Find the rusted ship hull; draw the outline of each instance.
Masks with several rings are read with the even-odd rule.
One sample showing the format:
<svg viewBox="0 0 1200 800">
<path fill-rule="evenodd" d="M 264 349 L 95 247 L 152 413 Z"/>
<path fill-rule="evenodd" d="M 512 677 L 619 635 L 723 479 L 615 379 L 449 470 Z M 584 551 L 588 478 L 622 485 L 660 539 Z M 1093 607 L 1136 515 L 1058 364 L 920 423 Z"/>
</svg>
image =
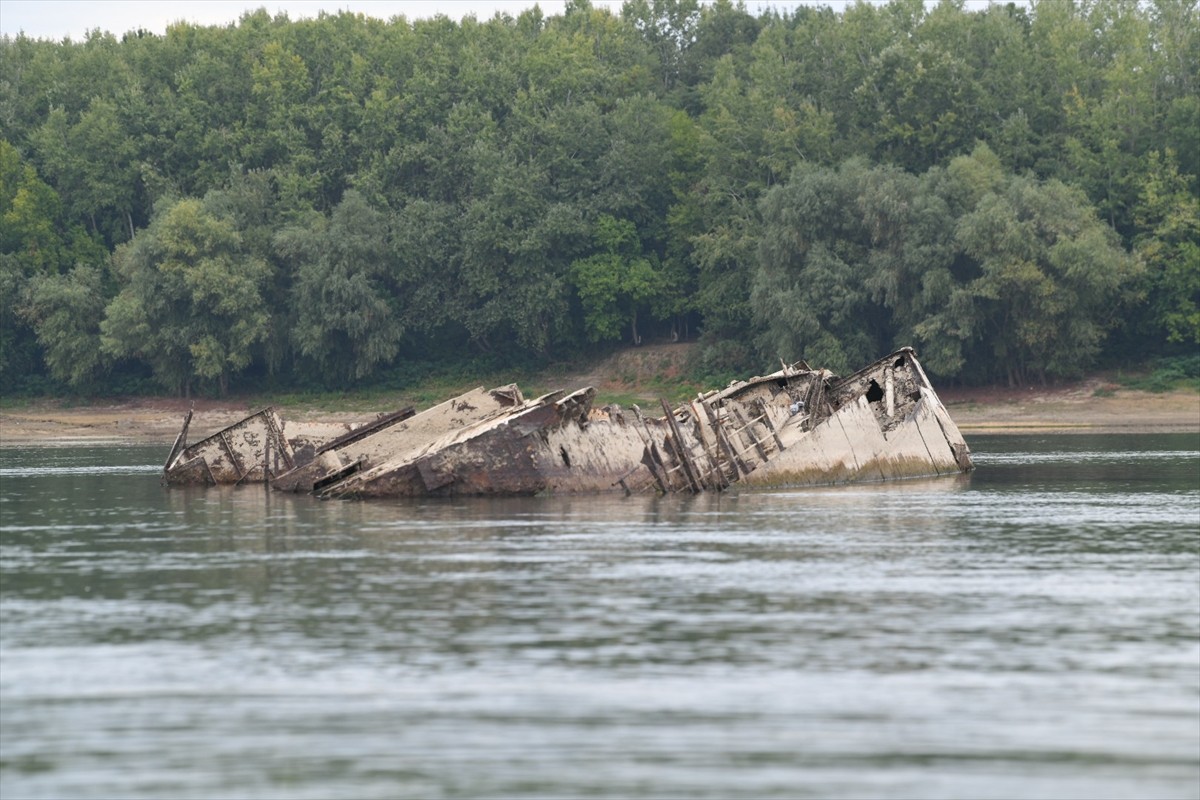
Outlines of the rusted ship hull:
<svg viewBox="0 0 1200 800">
<path fill-rule="evenodd" d="M 506 495 L 618 491 L 662 493 L 720 491 L 733 487 L 797 486 L 955 474 L 973 469 L 969 449 L 911 350 L 906 347 L 843 379 L 800 363 L 705 394 L 673 408 L 661 402 L 662 417 L 619 407 L 594 408 L 592 387 L 526 400 L 515 385 L 469 392 L 416 415 L 408 408 L 302 454 L 279 433 L 283 426 L 270 408 L 191 446 L 186 446 L 187 420 L 165 467 L 168 483 L 240 483 L 263 480 L 280 491 L 311 492 L 325 499 L 457 495 Z"/>
<path fill-rule="evenodd" d="M 164 467 L 164 480 L 170 484 L 223 484 L 260 483 L 295 467 L 295 456 L 292 446 L 283 436 L 283 422 L 272 408 L 267 408 L 190 446 L 185 443 L 193 413 L 189 411 Z"/>
</svg>

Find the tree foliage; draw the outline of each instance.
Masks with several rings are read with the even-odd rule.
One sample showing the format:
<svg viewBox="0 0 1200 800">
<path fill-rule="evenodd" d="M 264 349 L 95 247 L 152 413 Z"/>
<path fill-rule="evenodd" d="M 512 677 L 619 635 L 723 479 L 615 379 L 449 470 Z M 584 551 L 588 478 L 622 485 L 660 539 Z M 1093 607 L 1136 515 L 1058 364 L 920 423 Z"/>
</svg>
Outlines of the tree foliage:
<svg viewBox="0 0 1200 800">
<path fill-rule="evenodd" d="M 664 295 L 662 275 L 643 254 L 635 226 L 627 220 L 618 220 L 608 214 L 598 220 L 594 236 L 598 252 L 572 263 L 570 272 L 571 280 L 583 305 L 585 331 L 592 341 L 616 340 L 622 337 L 622 329 L 629 325 L 629 342 L 635 345 L 643 343 L 637 325 L 639 311 L 645 313 L 656 298 Z"/>
<path fill-rule="evenodd" d="M 1118 320 L 1113 312 L 1128 300 L 1140 264 L 1122 249 L 1115 233 L 1100 221 L 1082 193 L 1059 182 L 1003 174 L 989 149 L 982 145 L 971 155 L 957 158 L 946 172 L 936 167 L 919 176 L 853 161 L 839 169 L 800 168 L 787 183 L 770 191 L 763 200 L 764 231 L 752 298 L 763 330 L 762 347 L 846 370 L 908 340 L 928 349 L 926 363 L 942 375 L 970 371 L 1016 383 L 1077 374 L 1094 364 L 1107 332 Z"/>
<path fill-rule="evenodd" d="M 0 378 L 10 387 L 42 378 L 96 391 L 130 371 L 151 369 L 165 388 L 219 391 L 272 375 L 276 381 L 370 382 L 407 360 L 508 352 L 548 359 L 606 343 L 700 331 L 713 353 L 750 353 L 760 363 L 801 356 L 846 369 L 895 345 L 916 344 L 932 372 L 961 380 L 1039 380 L 1072 375 L 1098 359 L 1109 337 L 1146 356 L 1200 343 L 1200 233 L 1197 229 L 1200 25 L 1194 0 L 1086 0 L 973 7 L 908 0 L 752 12 L 735 0 L 631 0 L 617 13 L 574 0 L 557 16 L 532 8 L 514 16 L 380 20 L 346 12 L 293 21 L 260 8 L 221 28 L 177 22 L 163 34 L 90 32 L 82 41 L 0 38 Z"/>
<path fill-rule="evenodd" d="M 292 336 L 301 354 L 315 361 L 321 372 L 336 380 L 356 380 L 395 358 L 404 329 L 392 304 L 387 264 L 389 245 L 387 219 L 369 206 L 358 192 L 350 190 L 334 210 L 328 221 L 318 214 L 305 225 L 292 226 L 281 231 L 275 242 L 277 250 L 296 266 L 297 281 L 292 299 L 298 314 Z"/>
<path fill-rule="evenodd" d="M 202 200 L 185 199 L 163 203 L 148 228 L 131 242 L 118 248 L 114 257 L 115 269 L 124 286 L 108 306 L 101 326 L 103 349 L 111 356 L 144 359 L 164 387 L 188 395 L 197 380 L 215 383 L 223 394 L 228 390 L 230 378 L 249 366 L 256 346 L 267 334 L 268 317 L 262 293 L 271 271 L 265 261 L 244 249 L 243 240 L 232 221 L 211 211 Z"/>
</svg>

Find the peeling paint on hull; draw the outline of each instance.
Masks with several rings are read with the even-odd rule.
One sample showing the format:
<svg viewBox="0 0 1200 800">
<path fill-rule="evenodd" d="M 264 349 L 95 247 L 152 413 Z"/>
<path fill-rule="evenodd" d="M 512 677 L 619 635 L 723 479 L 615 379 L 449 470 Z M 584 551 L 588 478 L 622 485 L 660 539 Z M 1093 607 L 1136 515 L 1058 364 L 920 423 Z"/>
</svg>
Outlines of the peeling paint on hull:
<svg viewBox="0 0 1200 800">
<path fill-rule="evenodd" d="M 911 348 L 902 349 L 843 379 L 801 363 L 713 391 L 673 408 L 661 402 L 663 416 L 651 416 L 641 409 L 595 408 L 592 387 L 526 400 L 514 385 L 469 392 L 418 414 L 398 412 L 300 457 L 278 433 L 283 425 L 269 408 L 189 448 L 186 444 L 188 417 L 164 470 L 167 483 L 209 484 L 266 481 L 276 490 L 312 492 L 323 498 L 352 498 L 559 493 L 720 491 L 735 485 L 748 487 L 799 486 L 959 474 L 973 469 L 969 448 L 927 379 Z"/>
</svg>

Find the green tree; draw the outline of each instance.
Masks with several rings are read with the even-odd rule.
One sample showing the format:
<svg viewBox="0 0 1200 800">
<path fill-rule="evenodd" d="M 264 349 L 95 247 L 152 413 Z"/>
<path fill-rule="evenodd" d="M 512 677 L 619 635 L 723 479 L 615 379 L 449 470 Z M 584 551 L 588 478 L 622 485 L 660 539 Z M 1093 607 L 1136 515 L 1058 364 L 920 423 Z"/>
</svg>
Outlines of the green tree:
<svg viewBox="0 0 1200 800">
<path fill-rule="evenodd" d="M 1152 152 L 1142 186 L 1140 201 L 1135 210 L 1135 219 L 1141 232 L 1135 241 L 1136 251 L 1146 266 L 1145 284 L 1149 302 L 1148 315 L 1156 332 L 1168 342 L 1200 345 L 1200 200 L 1189 191 L 1170 154 L 1165 158 Z"/>
<path fill-rule="evenodd" d="M 889 7 L 897 33 L 889 44 L 872 57 L 870 79 L 857 88 L 863 102 L 871 107 L 877 159 L 902 165 L 913 171 L 922 171 L 971 145 L 979 130 L 980 90 L 972 66 L 954 51 L 957 38 L 964 38 L 971 23 L 961 12 L 943 4 L 926 16 L 920 0 L 913 2 L 893 2 Z"/>
<path fill-rule="evenodd" d="M 268 167 L 292 163 L 300 172 L 309 173 L 316 162 L 308 147 L 308 133 L 304 115 L 311 92 L 308 70 L 300 55 L 290 52 L 276 40 L 266 44 L 251 69 L 252 78 L 251 93 L 254 102 L 247 108 L 246 143 L 242 151 L 244 163 L 251 168 Z"/>
<path fill-rule="evenodd" d="M 964 252 L 977 263 L 982 274 L 970 284 L 983 320 L 981 332 L 990 361 L 1013 384 L 1025 384 L 1035 377 L 1044 383 L 1049 376 L 1077 376 L 1094 363 L 1107 331 L 1119 321 L 1114 313 L 1129 282 L 1136 276 L 1137 264 L 1120 246 L 1116 234 L 1096 218 L 1096 213 L 1082 192 L 1055 181 L 1040 183 L 1028 177 L 1011 177 L 1001 192 L 989 194 L 957 222 L 955 235 Z"/>
<path fill-rule="evenodd" d="M 567 272 L 574 255 L 580 251 L 585 227 L 579 207 L 566 201 L 548 202 L 548 175 L 541 169 L 510 162 L 499 166 L 492 192 L 468 204 L 464 221 L 464 263 L 460 296 L 461 321 L 469 333 L 472 343 L 487 353 L 497 344 L 513 342 L 530 353 L 547 355 L 553 342 L 567 331 Z"/>
<path fill-rule="evenodd" d="M 764 227 L 752 298 L 764 356 L 800 357 L 844 370 L 852 368 L 888 347 L 919 344 L 931 369 L 947 377 L 1007 377 L 1013 384 L 1076 375 L 1093 363 L 1109 330 L 1120 320 L 1114 310 L 1130 300 L 1138 266 L 1080 191 L 1055 182 L 1005 174 L 991 150 L 981 144 L 971 156 L 957 157 L 946 171 L 935 167 L 921 176 L 851 161 L 836 169 L 798 168 L 789 182 L 770 191 L 763 200 Z"/>
<path fill-rule="evenodd" d="M 571 0 L 557 16 L 533 8 L 514 16 L 380 20 L 346 12 L 293 21 L 260 8 L 226 27 L 175 23 L 162 34 L 89 32 L 81 42 L 0 37 L 0 180 L 0 370 L 5 380 L 104 373 L 65 343 L 96 334 L 81 285 L 123 295 L 109 309 L 111 355 L 152 350 L 160 377 L 173 386 L 233 380 L 240 370 L 264 369 L 284 380 L 319 370 L 334 380 L 363 380 L 412 351 L 460 354 L 464 345 L 531 355 L 580 346 L 589 334 L 571 265 L 612 254 L 595 240 L 598 219 L 632 223 L 638 242 L 622 246 L 621 259 L 651 265 L 660 293 L 637 306 L 639 334 L 662 323 L 697 331 L 714 352 L 797 350 L 851 362 L 897 344 L 916 343 L 929 369 L 967 380 L 988 379 L 1023 361 L 1024 380 L 1059 374 L 1073 351 L 1082 365 L 1104 340 L 1114 312 L 1056 266 L 1051 252 L 1065 240 L 1105 261 L 1111 249 L 1063 217 L 1092 207 L 1148 268 L 1142 281 L 1100 291 L 1127 321 L 1121 333 L 1149 357 L 1192 340 L 1195 295 L 1192 214 L 1200 165 L 1200 27 L 1195 0 L 1106 0 L 992 4 L 895 0 L 752 12 L 736 0 L 629 0 L 618 14 L 586 0 Z M 207 308 L 232 301 L 148 270 L 145 293 L 113 275 L 104 251 L 138 239 L 115 258 L 127 268 L 144 249 L 153 265 L 167 213 L 182 197 L 203 199 L 203 213 L 233 232 L 213 245 L 249 284 L 247 353 L 185 319 L 222 318 Z M 1029 223 L 1037 230 L 1025 274 L 980 243 Z M 772 303 L 775 291 L 809 302 L 770 318 L 751 297 Z M 356 229 L 335 209 L 361 207 L 377 231 Z M 825 181 L 844 205 L 807 198 L 805 185 Z M 331 275 L 329 320 L 297 299 L 324 303 L 321 275 Z M 70 331 L 58 311 L 74 303 L 80 326 Z M 626 303 L 619 292 L 598 297 L 595 309 Z M 1041 207 L 1045 195 L 1068 205 L 1057 217 Z M 1078 316 L 1054 310 L 1083 295 Z M 155 286 L 177 299 L 155 307 Z M 72 351 L 83 361 L 79 372 L 64 367 Z M 342 253 L 331 230 L 350 231 Z M 147 313 L 144 343 L 131 331 Z"/>
<path fill-rule="evenodd" d="M 250 365 L 256 344 L 268 333 L 269 313 L 263 299 L 263 288 L 270 276 L 269 266 L 260 258 L 247 252 L 234 222 L 213 212 L 203 200 L 185 199 L 163 203 L 149 227 L 115 252 L 115 266 L 122 290 L 107 307 L 101 329 L 104 352 L 118 358 L 135 358 L 148 363 L 163 386 L 188 396 L 196 380 L 215 382 L 222 394 L 227 393 L 231 379 Z"/>
<path fill-rule="evenodd" d="M 13 254 L 26 276 L 49 271 L 57 271 L 62 265 L 71 263 L 63 233 L 63 208 L 57 192 L 40 179 L 35 169 L 23 160 L 16 148 L 0 138 L 0 223 L 0 252 Z"/>
<path fill-rule="evenodd" d="M 936 167 L 919 176 L 886 166 L 874 168 L 862 176 L 853 212 L 859 215 L 870 243 L 864 281 L 874 303 L 887 310 L 891 340 L 882 344 L 893 349 L 908 345 L 919 346 L 925 366 L 941 375 L 956 375 L 963 364 L 959 346 L 963 332 L 971 330 L 971 318 L 960 313 L 966 309 L 954 306 L 953 277 L 959 250 L 953 236 L 955 218 L 950 201 L 939 192 L 944 172 Z M 953 328 L 939 330 L 937 337 L 928 336 L 928 329 L 918 330 L 919 325 L 930 316 L 947 313 L 954 308 Z"/>
<path fill-rule="evenodd" d="M 659 75 L 664 89 L 673 89 L 683 75 L 688 52 L 697 40 L 697 31 L 701 18 L 701 8 L 698 0 L 626 0 L 622 9 L 622 16 L 629 20 L 643 37 L 657 58 Z"/>
<path fill-rule="evenodd" d="M 392 249 L 390 260 L 395 288 L 394 296 L 400 308 L 400 318 L 405 330 L 429 340 L 454 338 L 452 331 L 461 330 L 462 309 L 458 305 L 463 299 L 461 291 L 461 278 L 463 271 L 463 248 L 460 229 L 461 209 L 453 204 L 414 199 L 391 219 Z"/>
<path fill-rule="evenodd" d="M 737 337 L 747 329 L 750 317 L 750 273 L 754 260 L 760 224 L 756 204 L 767 184 L 756 160 L 761 150 L 761 130 L 744 122 L 752 117 L 745 92 L 745 83 L 730 55 L 719 61 L 713 80 L 701 90 L 707 110 L 698 123 L 699 133 L 697 147 L 703 166 L 691 188 L 686 217 L 679 213 L 675 219 L 689 221 L 694 232 L 689 244 L 697 275 L 695 306 L 704 317 L 706 330 L 712 337 Z M 676 212 L 686 212 L 677 205 Z"/>
<path fill-rule="evenodd" d="M 314 214 L 301 225 L 290 226 L 279 233 L 274 246 L 297 271 L 293 302 L 299 313 L 292 333 L 299 353 L 314 361 L 329 386 L 362 379 L 397 356 L 405 327 L 392 303 L 394 297 L 390 283 L 388 226 L 386 215 L 370 206 L 361 194 L 350 189 L 328 219 Z"/>
<path fill-rule="evenodd" d="M 643 340 L 638 329 L 639 310 L 645 314 L 655 299 L 663 295 L 664 285 L 663 277 L 643 255 L 635 226 L 627 220 L 619 220 L 609 215 L 602 215 L 596 224 L 594 239 L 599 252 L 571 264 L 570 277 L 584 309 L 584 325 L 587 336 L 593 342 L 617 340 L 621 338 L 621 329 L 628 325 L 631 342 L 636 346 Z"/>
<path fill-rule="evenodd" d="M 103 271 L 100 267 L 81 263 L 64 275 L 53 273 L 36 276 L 29 284 L 22 313 L 34 328 L 47 367 L 52 377 L 77 389 L 94 387 L 109 366 L 101 347 L 100 328 L 104 315 L 106 296 Z"/>
<path fill-rule="evenodd" d="M 903 261 L 913 269 L 906 278 L 886 271 L 874 278 L 877 290 L 897 291 L 904 299 L 892 307 L 896 324 L 896 344 L 912 344 L 919 348 L 926 368 L 939 376 L 962 377 L 978 381 L 994 379 L 991 356 L 980 349 L 984 320 L 980 300 L 972 285 L 982 275 L 979 263 L 964 251 L 954 232 L 959 219 L 974 210 L 985 197 L 1003 192 L 1010 176 L 997 156 L 987 144 L 980 144 L 970 154 L 954 158 L 946 169 L 933 168 L 922 176 L 909 206 L 920 214 L 915 221 L 919 229 L 898 234 L 910 256 Z"/>
<path fill-rule="evenodd" d="M 844 373 L 874 358 L 880 348 L 880 312 L 871 300 L 866 282 L 871 242 L 860 216 L 853 213 L 869 168 L 862 162 L 848 162 L 838 169 L 799 167 L 788 182 L 772 189 L 762 200 L 763 231 L 754 278 L 752 299 L 760 349 L 767 357 L 789 360 L 800 358 Z"/>
<path fill-rule="evenodd" d="M 81 385 L 92 374 L 95 363 L 87 349 L 95 344 L 88 341 L 85 329 L 97 322 L 92 304 L 104 302 L 100 284 L 106 251 L 78 225 L 68 224 L 57 193 L 39 178 L 36 172 L 8 142 L 0 139 L 0 377 L 10 386 L 41 371 L 43 353 L 54 377 Z M 58 285 L 72 287 L 51 300 L 48 293 Z M 83 359 L 77 367 L 69 363 L 68 352 Z M 88 285 L 88 291 L 77 291 L 77 278 Z M 68 277 L 64 274 L 74 266 L 77 272 Z M 48 312 L 51 305 L 59 316 Z M 76 342 L 76 332 L 84 338 Z"/>
</svg>

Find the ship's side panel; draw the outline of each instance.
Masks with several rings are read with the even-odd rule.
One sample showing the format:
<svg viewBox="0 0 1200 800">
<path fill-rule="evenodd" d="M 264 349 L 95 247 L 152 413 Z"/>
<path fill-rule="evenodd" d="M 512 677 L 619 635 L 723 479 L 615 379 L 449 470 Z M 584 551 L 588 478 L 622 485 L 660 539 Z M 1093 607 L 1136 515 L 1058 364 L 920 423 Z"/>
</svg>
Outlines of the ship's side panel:
<svg viewBox="0 0 1200 800">
<path fill-rule="evenodd" d="M 809 432 L 787 446 L 783 451 L 741 479 L 740 486 L 800 486 L 847 482 L 859 478 L 863 470 L 855 454 L 855 444 L 865 451 L 862 434 L 866 422 L 872 422 L 870 413 L 857 404 L 848 404 Z"/>
<path fill-rule="evenodd" d="M 635 420 L 621 422 L 610 420 L 596 420 L 583 425 L 567 424 L 548 431 L 544 443 L 535 451 L 534 458 L 538 469 L 545 477 L 547 490 L 557 493 L 595 492 L 620 490 L 620 479 L 626 479 L 627 486 L 640 487 L 653 478 L 642 463 L 645 446 L 643 438 L 634 426 L 640 424 Z"/>
<path fill-rule="evenodd" d="M 265 409 L 192 445 L 177 451 L 172 462 L 165 466 L 164 479 L 169 483 L 191 483 L 196 475 L 203 474 L 205 481 L 219 484 L 266 481 L 268 477 L 291 469 L 294 465 L 291 447 L 282 435 L 283 423 L 273 409 Z M 202 473 L 197 471 L 194 462 L 202 460 L 207 468 Z"/>
<path fill-rule="evenodd" d="M 785 450 L 741 480 L 741 484 L 748 486 L 803 486 L 859 481 L 872 481 L 951 474 L 962 470 L 934 412 L 935 403 L 918 401 L 908 414 L 885 433 L 869 403 L 862 397 L 845 405 L 811 432 L 790 444 Z"/>
</svg>

